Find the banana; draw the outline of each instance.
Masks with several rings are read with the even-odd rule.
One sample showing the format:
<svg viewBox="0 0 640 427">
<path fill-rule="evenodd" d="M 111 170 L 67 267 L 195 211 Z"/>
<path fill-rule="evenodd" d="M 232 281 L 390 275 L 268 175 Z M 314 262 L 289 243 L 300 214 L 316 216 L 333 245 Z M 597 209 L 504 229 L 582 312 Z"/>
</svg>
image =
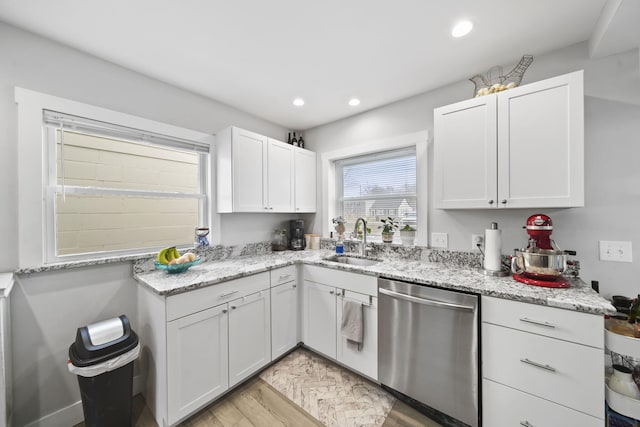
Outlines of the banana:
<svg viewBox="0 0 640 427">
<path fill-rule="evenodd" d="M 170 248 L 165 248 L 160 251 L 157 256 L 157 261 L 161 264 L 167 265 L 169 262 L 167 259 L 168 249 Z"/>
<path fill-rule="evenodd" d="M 170 248 L 165 248 L 160 251 L 157 256 L 157 261 L 162 264 L 167 265 L 173 260 L 178 258 L 182 255 L 177 251 L 176 247 L 168 247 Z"/>
</svg>

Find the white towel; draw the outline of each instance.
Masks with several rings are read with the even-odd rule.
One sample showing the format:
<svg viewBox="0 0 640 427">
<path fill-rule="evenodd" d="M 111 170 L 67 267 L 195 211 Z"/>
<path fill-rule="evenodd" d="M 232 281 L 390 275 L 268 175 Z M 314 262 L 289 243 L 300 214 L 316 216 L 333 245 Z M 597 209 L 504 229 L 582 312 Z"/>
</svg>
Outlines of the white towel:
<svg viewBox="0 0 640 427">
<path fill-rule="evenodd" d="M 349 341 L 358 344 L 358 349 L 359 351 L 362 344 L 364 331 L 363 306 L 361 303 L 345 299 L 343 301 L 343 307 L 341 329 L 342 336 Z"/>
</svg>

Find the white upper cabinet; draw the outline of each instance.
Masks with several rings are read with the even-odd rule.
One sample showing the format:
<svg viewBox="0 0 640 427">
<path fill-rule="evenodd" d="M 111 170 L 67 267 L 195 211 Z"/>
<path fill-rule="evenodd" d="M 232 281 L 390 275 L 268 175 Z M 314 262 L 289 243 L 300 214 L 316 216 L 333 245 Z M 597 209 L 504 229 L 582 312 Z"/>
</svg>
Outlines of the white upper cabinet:
<svg viewBox="0 0 640 427">
<path fill-rule="evenodd" d="M 316 212 L 316 153 L 311 151 L 298 148 L 294 148 L 294 181 L 295 195 L 294 200 L 296 213 L 311 212 Z"/>
<path fill-rule="evenodd" d="M 584 207 L 584 111 L 583 72 L 579 71 L 493 94 L 434 109 L 434 195 L 436 207 L 445 209 L 488 208 Z"/>
<path fill-rule="evenodd" d="M 294 200 L 294 159 L 293 154 L 294 146 L 271 139 L 268 139 L 267 148 L 267 165 L 265 178 L 267 201 L 265 205 L 270 212 L 293 212 Z"/>
<path fill-rule="evenodd" d="M 315 212 L 315 153 L 300 149 L 293 146 L 240 128 L 230 127 L 216 134 L 217 158 L 216 165 L 217 209 L 218 213 L 241 212 Z M 312 193 L 313 197 L 313 207 L 306 198 L 301 198 L 301 209 L 296 209 L 295 198 L 298 193 L 307 197 Z M 295 158 L 300 158 L 301 170 L 296 170 Z M 306 169 L 310 166 L 307 158 L 313 156 L 312 170 Z M 293 155 L 299 151 L 304 153 Z"/>
</svg>

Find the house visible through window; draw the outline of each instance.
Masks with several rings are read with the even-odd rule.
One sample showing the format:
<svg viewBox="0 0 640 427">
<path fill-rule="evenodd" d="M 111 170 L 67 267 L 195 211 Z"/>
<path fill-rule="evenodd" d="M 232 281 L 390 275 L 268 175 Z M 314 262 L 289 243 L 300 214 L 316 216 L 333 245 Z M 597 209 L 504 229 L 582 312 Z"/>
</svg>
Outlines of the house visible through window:
<svg viewBox="0 0 640 427">
<path fill-rule="evenodd" d="M 336 178 L 337 212 L 345 219 L 347 226 L 347 231 L 351 232 L 357 218 L 362 217 L 366 219 L 372 235 L 380 235 L 380 220 L 389 217 L 396 218 L 402 226 L 407 224 L 416 227 L 416 154 L 415 147 L 408 148 L 340 160 L 336 162 Z"/>
<path fill-rule="evenodd" d="M 207 225 L 207 183 L 208 145 L 165 136 L 45 110 L 44 117 L 45 140 L 48 157 L 48 182 L 46 187 L 47 207 L 47 251 L 49 260 L 72 256 L 76 257 L 98 252 L 133 253 L 169 245 L 194 243 L 194 228 Z"/>
</svg>

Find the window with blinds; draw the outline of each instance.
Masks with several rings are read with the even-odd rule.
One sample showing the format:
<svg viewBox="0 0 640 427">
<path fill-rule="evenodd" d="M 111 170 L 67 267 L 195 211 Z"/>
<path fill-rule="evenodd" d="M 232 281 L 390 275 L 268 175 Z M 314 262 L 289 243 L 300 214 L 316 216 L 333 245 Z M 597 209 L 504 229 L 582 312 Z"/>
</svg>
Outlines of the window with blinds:
<svg viewBox="0 0 640 427">
<path fill-rule="evenodd" d="M 208 145 L 98 121 L 45 110 L 43 120 L 46 149 L 48 162 L 46 191 L 47 207 L 47 252 L 49 261 L 86 258 L 97 253 L 123 254 L 139 252 L 167 246 L 193 243 L 195 227 L 207 227 L 207 183 Z"/>
<path fill-rule="evenodd" d="M 392 217 L 398 220 L 402 226 L 407 224 L 416 227 L 416 154 L 415 147 L 378 153 L 336 161 L 336 179 L 337 211 L 346 222 L 347 232 L 351 232 L 357 218 L 362 217 L 366 219 L 372 235 L 380 235 L 380 220 L 388 217 Z"/>
</svg>

